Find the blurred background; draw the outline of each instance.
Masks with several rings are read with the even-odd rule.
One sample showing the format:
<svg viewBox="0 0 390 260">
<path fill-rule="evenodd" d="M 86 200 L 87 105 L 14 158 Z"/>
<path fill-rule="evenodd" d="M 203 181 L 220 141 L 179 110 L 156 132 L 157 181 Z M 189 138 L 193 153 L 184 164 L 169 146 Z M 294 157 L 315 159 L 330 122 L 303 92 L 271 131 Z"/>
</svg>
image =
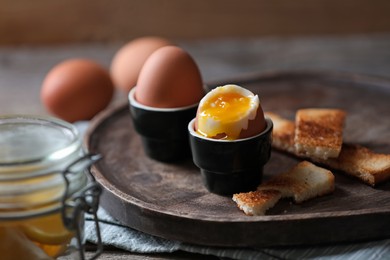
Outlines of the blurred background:
<svg viewBox="0 0 390 260">
<path fill-rule="evenodd" d="M 85 1 L 71 0 L 59 0 L 55 1 L 47 0 L 34 1 L 24 0 L 0 0 L 0 44 L 4 45 L 37 44 L 56 44 L 103 41 L 107 42 L 116 41 L 125 41 L 132 38 L 147 35 L 156 35 L 179 40 L 191 40 L 242 37 L 315 35 L 322 34 L 348 34 L 381 33 L 390 31 L 390 2 L 385 0 L 302 0 L 298 1 L 278 0 L 271 1 L 263 0 L 215 0 L 211 1 L 173 0 L 168 1 L 148 0 L 89 0 Z"/>
<path fill-rule="evenodd" d="M 47 72 L 56 64 L 66 59 L 76 57 L 90 58 L 109 68 L 112 58 L 121 46 L 134 39 L 144 36 L 160 36 L 173 41 L 188 51 L 197 62 L 205 81 L 220 80 L 241 74 L 286 70 L 328 70 L 345 71 L 390 77 L 390 0 L 302 0 L 298 1 L 280 0 L 267 1 L 263 0 L 216 0 L 212 1 L 174 0 L 169 1 L 147 0 L 88 0 L 84 1 L 72 0 L 42 0 L 38 1 L 20 0 L 0 0 L 0 113 L 23 113 L 28 106 L 32 112 L 46 113 L 39 100 L 39 93 L 42 82 Z"/>
</svg>

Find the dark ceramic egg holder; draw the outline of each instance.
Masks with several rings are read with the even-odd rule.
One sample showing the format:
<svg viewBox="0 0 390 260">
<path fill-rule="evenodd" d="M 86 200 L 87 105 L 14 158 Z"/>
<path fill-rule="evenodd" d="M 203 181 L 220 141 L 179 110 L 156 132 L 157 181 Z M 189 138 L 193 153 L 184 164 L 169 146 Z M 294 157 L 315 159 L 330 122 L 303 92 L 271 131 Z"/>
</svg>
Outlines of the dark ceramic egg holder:
<svg viewBox="0 0 390 260">
<path fill-rule="evenodd" d="M 194 130 L 194 118 L 188 125 L 190 144 L 194 163 L 200 168 L 204 184 L 210 192 L 222 195 L 229 195 L 240 192 L 255 190 L 257 186 L 261 183 L 263 172 L 263 166 L 268 162 L 271 152 L 273 123 L 270 119 L 266 118 L 267 125 L 265 130 L 259 134 L 255 136 L 243 139 L 233 140 L 221 140 L 203 137 Z"/>
<path fill-rule="evenodd" d="M 158 108 L 146 106 L 141 104 L 135 100 L 134 95 L 136 88 L 135 86 L 129 93 L 130 111 L 135 129 L 140 136 L 143 144 L 144 151 L 149 157 L 162 162 L 172 162 L 182 160 L 191 156 L 189 144 L 187 127 L 192 118 L 196 117 L 196 114 L 198 103 L 187 107 L 171 108 Z"/>
<path fill-rule="evenodd" d="M 136 88 L 135 86 L 129 93 L 130 111 L 135 129 L 141 138 L 144 150 L 147 156 L 153 159 L 163 162 L 174 162 L 192 157 L 195 164 L 200 170 L 205 187 L 212 193 L 223 195 L 229 195 L 240 192 L 255 190 L 262 180 L 263 170 L 263 166 L 269 161 L 271 150 L 273 124 L 270 119 L 266 119 L 267 125 L 266 129 L 261 133 L 255 136 L 249 138 L 234 140 L 222 140 L 207 138 L 198 134 L 194 130 L 194 124 L 198 103 L 188 107 L 172 108 L 156 108 L 143 105 L 136 101 L 134 95 Z"/>
</svg>

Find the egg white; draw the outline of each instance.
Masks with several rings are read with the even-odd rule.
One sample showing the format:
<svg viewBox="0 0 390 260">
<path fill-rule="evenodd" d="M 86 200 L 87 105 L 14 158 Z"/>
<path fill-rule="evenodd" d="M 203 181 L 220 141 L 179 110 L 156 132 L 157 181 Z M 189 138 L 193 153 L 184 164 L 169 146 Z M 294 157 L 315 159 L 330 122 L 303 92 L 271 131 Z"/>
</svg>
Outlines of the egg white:
<svg viewBox="0 0 390 260">
<path fill-rule="evenodd" d="M 199 104 L 198 110 L 198 114 L 201 113 L 204 109 L 205 104 L 209 103 L 210 99 L 213 99 L 226 93 L 236 93 L 241 95 L 249 99 L 249 108 L 232 121 L 222 121 L 212 116 L 205 117 L 203 116 L 197 116 L 197 131 L 201 134 L 205 136 L 211 137 L 215 137 L 214 133 L 216 129 L 222 129 L 218 134 L 230 134 L 224 138 L 233 139 L 237 139 L 241 131 L 248 128 L 249 121 L 256 118 L 257 110 L 260 104 L 259 98 L 250 91 L 237 85 L 230 84 L 224 86 L 218 87 L 212 90 L 203 97 Z"/>
</svg>

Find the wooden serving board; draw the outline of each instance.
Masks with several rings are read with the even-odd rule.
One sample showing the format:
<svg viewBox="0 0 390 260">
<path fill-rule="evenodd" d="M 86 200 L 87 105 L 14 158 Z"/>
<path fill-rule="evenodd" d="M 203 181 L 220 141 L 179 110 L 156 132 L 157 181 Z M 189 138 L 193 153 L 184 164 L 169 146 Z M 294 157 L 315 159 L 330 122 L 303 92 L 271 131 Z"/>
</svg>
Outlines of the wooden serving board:
<svg viewBox="0 0 390 260">
<path fill-rule="evenodd" d="M 237 208 L 231 198 L 209 193 L 203 186 L 198 168 L 194 166 L 191 159 L 175 164 L 160 163 L 145 156 L 139 137 L 133 127 L 127 103 L 120 106 L 103 112 L 92 121 L 85 138 L 85 145 L 91 153 L 101 153 L 105 157 L 92 168 L 92 172 L 104 190 L 100 203 L 112 216 L 125 225 L 150 234 L 170 239 L 202 245 L 235 247 L 240 246 L 271 246 L 320 244 L 390 238 L 390 181 L 374 188 L 336 171 L 336 188 L 333 194 L 308 201 L 297 205 L 288 200 L 282 200 L 264 216 L 247 216 Z M 209 84 L 209 88 L 228 83 L 235 83 L 247 88 L 258 94 L 264 110 L 276 112 L 293 120 L 296 109 L 308 107 L 335 107 L 344 109 L 348 112 L 345 133 L 345 141 L 363 144 L 377 152 L 390 153 L 390 80 L 353 74 L 317 72 L 282 72 L 247 76 Z M 274 151 L 264 170 L 264 179 L 287 170 L 300 160 Z"/>
</svg>

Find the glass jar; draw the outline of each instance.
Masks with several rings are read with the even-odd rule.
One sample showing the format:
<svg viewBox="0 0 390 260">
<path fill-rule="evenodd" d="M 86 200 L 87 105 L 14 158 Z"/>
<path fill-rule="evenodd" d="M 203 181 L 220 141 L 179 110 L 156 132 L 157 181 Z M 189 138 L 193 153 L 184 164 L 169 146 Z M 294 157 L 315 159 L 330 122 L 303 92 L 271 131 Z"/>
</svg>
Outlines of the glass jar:
<svg viewBox="0 0 390 260">
<path fill-rule="evenodd" d="M 63 121 L 49 117 L 23 116 L 0 117 L 0 259 L 56 259 L 62 256 L 68 256 L 72 259 L 84 259 L 84 239 L 83 230 L 84 212 L 94 214 L 98 236 L 100 239 L 100 234 L 96 216 L 99 201 L 100 189 L 84 170 L 101 157 L 86 154 L 82 151 L 81 142 L 76 128 L 72 125 Z M 100 252 L 102 247 L 98 247 L 97 256 Z"/>
</svg>

